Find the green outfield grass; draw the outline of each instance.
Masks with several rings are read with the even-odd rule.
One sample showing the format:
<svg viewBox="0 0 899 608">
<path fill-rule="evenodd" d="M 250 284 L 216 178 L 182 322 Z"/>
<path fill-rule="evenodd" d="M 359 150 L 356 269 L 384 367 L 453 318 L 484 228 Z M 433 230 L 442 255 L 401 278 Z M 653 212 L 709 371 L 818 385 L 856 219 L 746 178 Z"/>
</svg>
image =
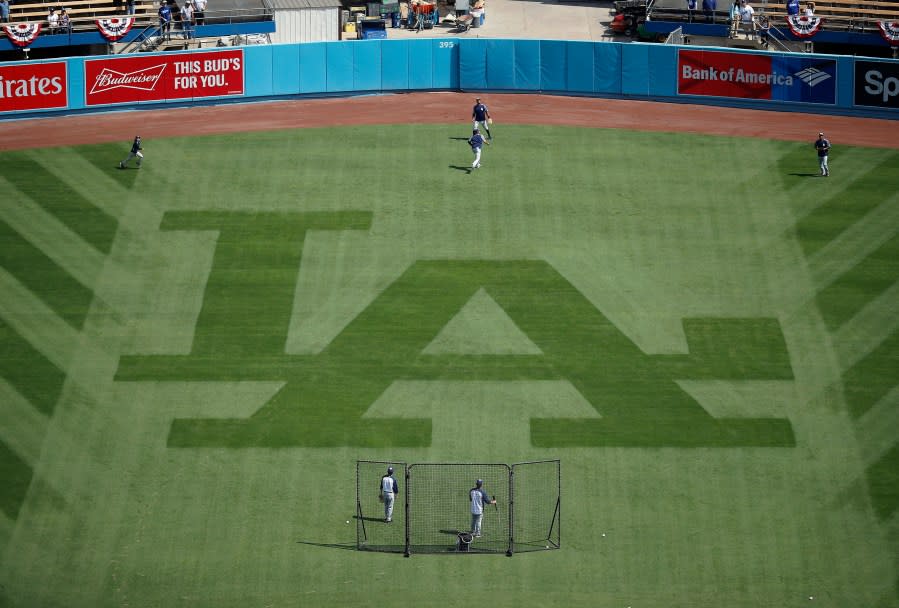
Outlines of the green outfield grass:
<svg viewBox="0 0 899 608">
<path fill-rule="evenodd" d="M 0 153 L 0 433 L 0 548 L 0 605 L 53 607 L 150 606 L 446 606 L 476 601 L 498 606 L 694 607 L 899 606 L 899 387 L 899 151 L 835 146 L 829 179 L 819 178 L 813 144 L 676 134 L 502 125 L 473 173 L 465 124 L 314 129 L 196 138 L 146 139 L 143 169 L 115 170 L 129 143 Z M 399 555 L 355 551 L 355 460 L 507 463 L 545 458 L 562 459 L 562 549 L 513 556 Z M 462 514 L 438 527 L 466 526 Z"/>
</svg>

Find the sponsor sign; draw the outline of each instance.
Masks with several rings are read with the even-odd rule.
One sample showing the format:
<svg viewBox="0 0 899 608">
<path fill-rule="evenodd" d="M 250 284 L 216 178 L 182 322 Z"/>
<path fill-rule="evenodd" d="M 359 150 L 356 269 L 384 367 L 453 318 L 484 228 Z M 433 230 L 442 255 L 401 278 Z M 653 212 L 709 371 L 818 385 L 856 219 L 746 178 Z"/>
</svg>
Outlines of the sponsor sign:
<svg viewBox="0 0 899 608">
<path fill-rule="evenodd" d="M 690 50 L 680 49 L 678 56 L 678 94 L 826 104 L 836 104 L 836 62 L 832 59 L 762 55 L 742 53 Z"/>
<path fill-rule="evenodd" d="M 854 105 L 859 106 L 868 106 L 895 109 L 899 108 L 899 63 L 895 62 L 871 61 L 856 60 L 854 87 L 855 94 Z"/>
<path fill-rule="evenodd" d="M 50 63 L 32 63 L 16 65 L 0 65 L 0 112 L 31 110 L 62 109 L 68 107 L 67 80 L 67 67 L 65 62 L 52 62 Z"/>
<path fill-rule="evenodd" d="M 244 93 L 244 57 L 241 49 L 171 55 L 137 56 L 109 59 L 85 60 L 85 101 L 87 106 L 121 103 L 128 103 L 240 95 Z"/>
</svg>

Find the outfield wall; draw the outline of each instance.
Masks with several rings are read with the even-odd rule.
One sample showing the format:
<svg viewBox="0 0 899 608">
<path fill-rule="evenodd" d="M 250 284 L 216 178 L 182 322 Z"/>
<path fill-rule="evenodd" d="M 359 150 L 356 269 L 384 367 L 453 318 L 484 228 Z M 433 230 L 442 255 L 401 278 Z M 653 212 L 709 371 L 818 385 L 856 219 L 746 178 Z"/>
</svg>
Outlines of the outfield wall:
<svg viewBox="0 0 899 608">
<path fill-rule="evenodd" d="M 0 116 L 54 112 L 65 112 L 215 100 L 244 100 L 303 95 L 337 95 L 402 91 L 445 90 L 515 91 L 663 100 L 899 118 L 899 61 L 802 54 L 784 54 L 651 44 L 567 41 L 456 38 L 452 39 L 386 40 L 270 45 L 122 56 L 82 57 L 0 65 Z"/>
</svg>

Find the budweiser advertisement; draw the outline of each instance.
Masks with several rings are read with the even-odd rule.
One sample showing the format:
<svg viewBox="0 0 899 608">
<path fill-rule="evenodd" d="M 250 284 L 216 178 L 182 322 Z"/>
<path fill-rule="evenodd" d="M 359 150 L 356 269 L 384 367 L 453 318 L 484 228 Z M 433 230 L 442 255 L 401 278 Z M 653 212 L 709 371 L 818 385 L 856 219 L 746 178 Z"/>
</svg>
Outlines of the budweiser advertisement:
<svg viewBox="0 0 899 608">
<path fill-rule="evenodd" d="M 795 57 L 681 49 L 678 54 L 678 95 L 709 96 L 823 104 L 834 104 L 836 100 L 836 60 L 807 57 Z"/>
<path fill-rule="evenodd" d="M 85 102 L 87 106 L 241 95 L 244 93 L 244 59 L 242 49 L 170 55 L 138 56 L 119 58 L 109 58 L 85 61 Z"/>
<path fill-rule="evenodd" d="M 33 110 L 64 109 L 68 106 L 67 81 L 67 67 L 65 62 L 51 62 L 49 63 L 33 63 L 13 65 L 0 65 L 0 112 Z"/>
</svg>

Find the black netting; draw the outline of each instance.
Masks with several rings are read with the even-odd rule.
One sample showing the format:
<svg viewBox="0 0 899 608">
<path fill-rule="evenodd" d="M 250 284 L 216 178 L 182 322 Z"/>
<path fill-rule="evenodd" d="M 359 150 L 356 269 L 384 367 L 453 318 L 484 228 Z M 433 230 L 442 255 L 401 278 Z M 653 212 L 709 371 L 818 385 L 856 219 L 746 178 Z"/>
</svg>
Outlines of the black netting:
<svg viewBox="0 0 899 608">
<path fill-rule="evenodd" d="M 516 464 L 512 466 L 512 483 L 514 499 L 513 532 L 513 552 L 555 549 L 560 548 L 560 509 L 561 505 L 560 478 L 560 460 Z"/>
</svg>

